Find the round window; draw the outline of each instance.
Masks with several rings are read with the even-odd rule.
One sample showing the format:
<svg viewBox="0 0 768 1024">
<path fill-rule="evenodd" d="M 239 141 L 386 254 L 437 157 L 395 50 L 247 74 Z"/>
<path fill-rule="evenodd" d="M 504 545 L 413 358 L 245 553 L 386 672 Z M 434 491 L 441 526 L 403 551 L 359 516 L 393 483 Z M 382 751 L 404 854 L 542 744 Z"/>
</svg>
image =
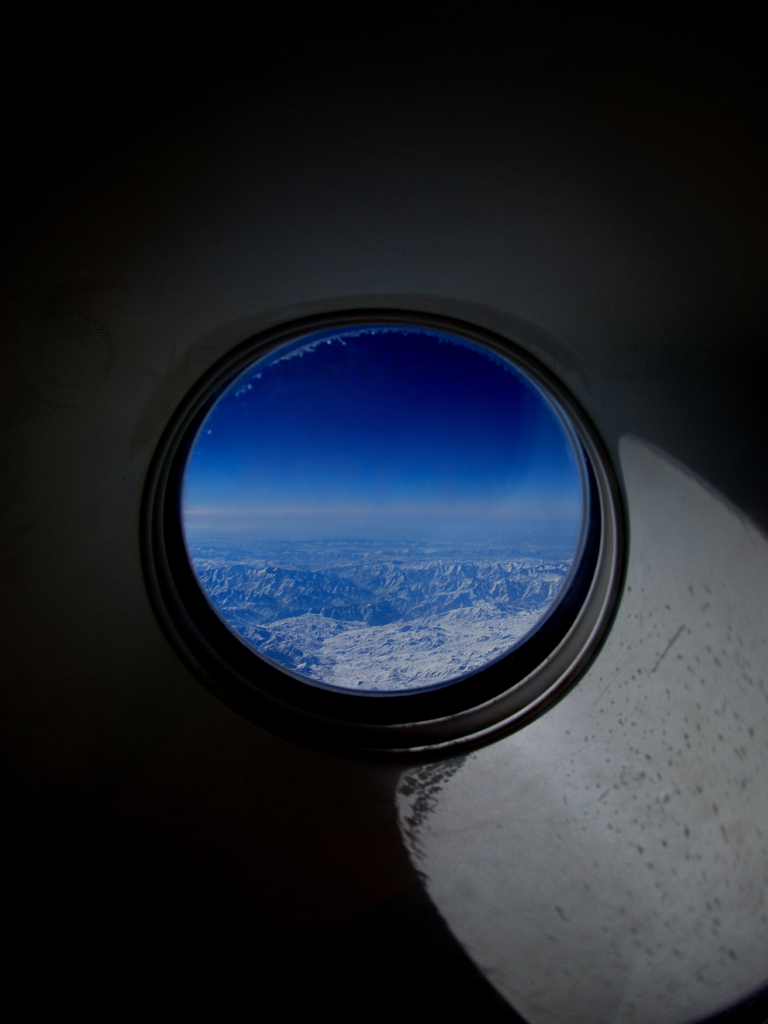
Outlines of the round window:
<svg viewBox="0 0 768 1024">
<path fill-rule="evenodd" d="M 146 487 L 144 564 L 152 600 L 168 635 L 200 678 L 226 701 L 258 723 L 295 739 L 358 754 L 429 756 L 485 741 L 538 715 L 574 682 L 594 653 L 609 620 L 619 582 L 621 526 L 615 481 L 594 432 L 575 403 L 535 360 L 509 342 L 461 323 L 420 315 L 376 311 L 305 321 L 253 339 L 222 360 L 186 398 L 160 444 Z"/>
</svg>

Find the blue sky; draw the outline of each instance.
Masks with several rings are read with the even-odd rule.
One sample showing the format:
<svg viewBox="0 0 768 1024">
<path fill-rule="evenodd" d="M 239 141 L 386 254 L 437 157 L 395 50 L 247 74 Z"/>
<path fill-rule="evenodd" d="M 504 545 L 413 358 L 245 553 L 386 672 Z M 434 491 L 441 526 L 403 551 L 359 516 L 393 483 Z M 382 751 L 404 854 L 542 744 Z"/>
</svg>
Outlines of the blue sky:
<svg viewBox="0 0 768 1024">
<path fill-rule="evenodd" d="M 190 533 L 233 529 L 271 538 L 317 540 L 349 537 L 471 540 L 510 536 L 525 523 L 578 523 L 582 513 L 581 479 L 572 446 L 555 412 L 537 388 L 505 360 L 479 345 L 431 330 L 371 325 L 312 335 L 272 353 L 250 367 L 219 398 L 200 429 L 188 459 L 183 492 L 184 519 Z"/>
</svg>

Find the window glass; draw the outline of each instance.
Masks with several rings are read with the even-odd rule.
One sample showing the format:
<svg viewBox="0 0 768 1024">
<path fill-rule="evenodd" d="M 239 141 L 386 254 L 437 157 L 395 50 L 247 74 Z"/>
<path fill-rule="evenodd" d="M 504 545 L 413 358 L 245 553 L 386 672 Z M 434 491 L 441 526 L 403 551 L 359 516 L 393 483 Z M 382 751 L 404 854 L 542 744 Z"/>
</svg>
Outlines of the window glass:
<svg viewBox="0 0 768 1024">
<path fill-rule="evenodd" d="M 208 602 L 233 633 L 263 657 L 316 685 L 362 692 L 399 692 L 444 685 L 501 658 L 535 630 L 563 590 L 579 548 L 585 515 L 583 465 L 564 419 L 542 389 L 507 358 L 476 342 L 424 327 L 370 324 L 316 333 L 273 350 L 252 363 L 218 397 L 199 428 L 187 458 L 182 493 L 183 528 L 190 562 Z"/>
</svg>

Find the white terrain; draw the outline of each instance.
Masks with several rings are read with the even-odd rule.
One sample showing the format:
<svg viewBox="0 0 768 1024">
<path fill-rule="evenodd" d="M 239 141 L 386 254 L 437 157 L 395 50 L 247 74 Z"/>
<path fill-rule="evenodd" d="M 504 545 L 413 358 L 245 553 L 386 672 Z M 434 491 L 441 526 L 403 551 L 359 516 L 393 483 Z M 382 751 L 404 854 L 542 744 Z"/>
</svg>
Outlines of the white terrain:
<svg viewBox="0 0 768 1024">
<path fill-rule="evenodd" d="M 191 545 L 191 561 L 210 603 L 229 628 L 257 652 L 311 680 L 346 689 L 396 691 L 436 685 L 478 669 L 503 655 L 535 627 L 560 591 L 571 563 L 561 552 L 531 551 L 499 558 L 499 552 L 477 547 L 457 549 L 411 545 L 386 548 L 377 544 L 301 544 L 233 549 L 209 545 Z"/>
</svg>

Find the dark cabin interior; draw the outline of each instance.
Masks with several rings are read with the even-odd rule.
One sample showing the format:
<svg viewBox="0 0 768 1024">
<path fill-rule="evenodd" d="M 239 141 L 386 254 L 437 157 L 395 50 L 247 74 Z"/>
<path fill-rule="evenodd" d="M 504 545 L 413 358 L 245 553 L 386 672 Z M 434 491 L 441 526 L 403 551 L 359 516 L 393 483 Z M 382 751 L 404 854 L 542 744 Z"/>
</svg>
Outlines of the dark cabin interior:
<svg viewBox="0 0 768 1024">
<path fill-rule="evenodd" d="M 172 413 L 201 374 L 232 347 L 272 325 L 338 309 L 390 307 L 457 317 L 522 339 L 547 357 L 589 412 L 616 460 L 621 436 L 639 437 L 691 471 L 761 531 L 767 531 L 765 63 L 757 25 L 741 15 L 613 18 L 585 12 L 451 5 L 433 14 L 394 7 L 371 13 L 256 9 L 243 21 L 226 16 L 160 33 L 147 17 L 113 12 L 97 23 L 62 15 L 42 27 L 20 13 L 6 37 L 0 415 L 4 470 L 2 719 L 7 992 L 24 1013 L 66 1010 L 83 1016 L 199 1012 L 229 1019 L 247 1013 L 271 1022 L 295 1014 L 351 1019 L 550 1021 L 502 995 L 490 970 L 467 952 L 430 894 L 429 879 L 404 842 L 395 801 L 405 773 L 424 773 L 426 800 L 457 765 L 377 763 L 306 748 L 248 722 L 205 689 L 171 649 L 146 598 L 139 540 L 142 491 L 155 446 Z M 689 1023 L 766 1021 L 768 965 L 761 976 L 693 1004 Z M 641 1003 L 628 1015 L 603 1020 L 654 1020 Z M 765 870 L 749 899 L 768 899 Z M 738 885 L 738 870 L 724 867 L 723 886 Z M 752 739 L 765 768 L 764 736 Z"/>
</svg>

